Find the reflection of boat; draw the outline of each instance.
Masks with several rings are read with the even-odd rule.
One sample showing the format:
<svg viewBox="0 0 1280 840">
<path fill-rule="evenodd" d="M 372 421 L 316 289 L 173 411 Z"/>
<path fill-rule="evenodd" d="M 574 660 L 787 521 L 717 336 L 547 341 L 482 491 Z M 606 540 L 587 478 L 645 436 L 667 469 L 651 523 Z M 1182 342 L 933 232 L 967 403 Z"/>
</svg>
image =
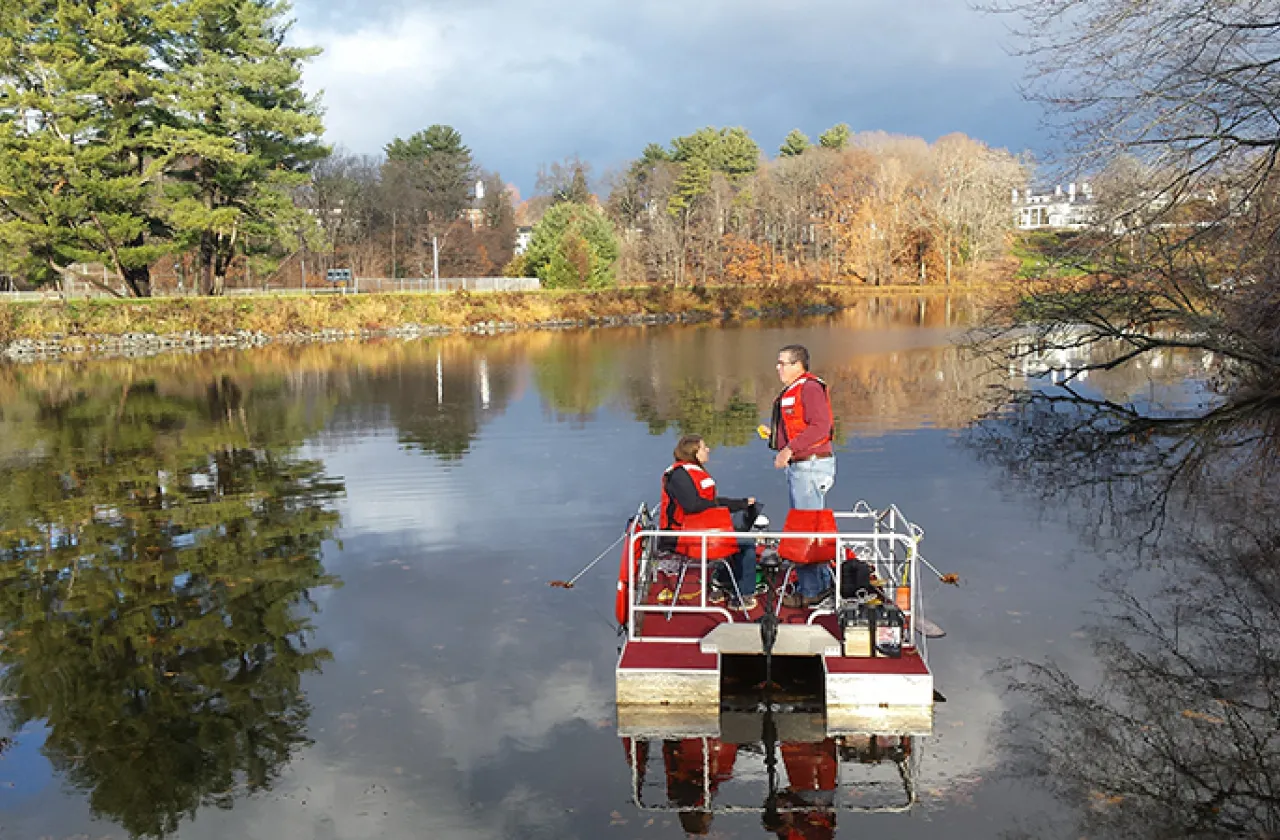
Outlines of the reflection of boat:
<svg viewBox="0 0 1280 840">
<path fill-rule="evenodd" d="M 752 711 L 729 711 L 707 728 L 674 726 L 660 714 L 652 719 L 634 715 L 619 731 L 631 774 L 631 798 L 640 810 L 677 813 L 682 826 L 691 834 L 706 834 L 715 815 L 759 813 L 763 828 L 785 838 L 833 838 L 839 813 L 905 813 L 915 804 L 920 756 L 917 736 L 898 734 L 826 734 L 821 713 L 781 709 L 783 705 L 767 701 Z"/>
<path fill-rule="evenodd" d="M 933 682 L 928 665 L 917 571 L 922 530 L 905 519 L 895 506 L 879 512 L 860 502 L 851 512 L 791 511 L 782 531 L 755 530 L 735 536 L 755 544 L 767 584 L 759 603 L 748 611 L 714 603 L 703 583 L 715 569 L 715 541 L 725 542 L 723 531 L 661 531 L 653 528 L 650 512 L 643 505 L 628 530 L 619 585 L 619 617 L 625 621 L 626 635 L 616 670 L 619 721 L 624 730 L 638 719 L 650 727 L 665 719 L 671 731 L 708 731 L 718 723 L 722 684 L 737 668 L 764 666 L 764 684 L 771 684 L 775 660 L 803 663 L 820 674 L 825 733 L 828 737 L 858 732 L 927 734 L 932 730 Z M 856 580 L 851 573 L 859 563 L 874 570 L 874 587 L 860 587 L 857 598 L 844 584 L 824 603 L 800 607 L 782 605 L 792 567 L 803 562 L 830 563 L 840 581 Z M 698 558 L 658 553 L 657 536 L 696 536 L 702 547 Z"/>
</svg>

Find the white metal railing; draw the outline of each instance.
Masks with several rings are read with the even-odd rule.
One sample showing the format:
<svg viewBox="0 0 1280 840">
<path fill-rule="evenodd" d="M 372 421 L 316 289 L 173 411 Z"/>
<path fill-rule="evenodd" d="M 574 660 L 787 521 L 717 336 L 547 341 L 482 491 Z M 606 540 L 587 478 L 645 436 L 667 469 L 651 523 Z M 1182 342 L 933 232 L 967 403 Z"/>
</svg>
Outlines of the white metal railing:
<svg viewBox="0 0 1280 840">
<path fill-rule="evenodd" d="M 859 500 L 851 511 L 833 511 L 837 526 L 837 532 L 763 531 L 708 531 L 668 530 L 643 526 L 632 534 L 641 543 L 640 563 L 634 555 L 636 539 L 627 541 L 628 564 L 637 571 L 628 580 L 627 639 L 671 643 L 692 643 L 701 639 L 662 635 L 641 635 L 638 621 L 643 615 L 683 613 L 717 615 L 730 622 L 746 617 L 745 611 L 707 604 L 708 574 L 713 564 L 727 560 L 706 558 L 707 540 L 714 538 L 734 538 L 776 548 L 782 539 L 835 540 L 834 595 L 832 609 L 813 610 L 806 620 L 809 624 L 822 615 L 838 614 L 844 600 L 840 591 L 840 572 L 850 549 L 857 559 L 872 566 L 884 589 L 886 599 L 902 608 L 911 634 L 903 642 L 919 641 L 915 646 L 927 660 L 927 644 L 922 630 L 923 606 L 918 576 L 920 562 L 919 545 L 924 535 L 923 529 L 906 519 L 895 504 L 878 511 Z M 688 567 L 700 570 L 699 602 L 695 605 L 680 605 L 681 591 L 674 591 L 670 604 L 638 604 L 637 587 L 647 594 L 657 556 L 656 545 L 661 537 L 698 537 L 701 543 L 700 556 L 687 558 Z M 652 525 L 652 516 L 644 504 L 636 515 L 642 525 Z M 906 605 L 897 604 L 897 594 L 900 587 L 907 587 L 909 595 Z M 865 530 L 840 530 L 841 525 L 867 526 Z M 784 585 L 776 594 L 777 600 L 784 596 Z"/>
</svg>

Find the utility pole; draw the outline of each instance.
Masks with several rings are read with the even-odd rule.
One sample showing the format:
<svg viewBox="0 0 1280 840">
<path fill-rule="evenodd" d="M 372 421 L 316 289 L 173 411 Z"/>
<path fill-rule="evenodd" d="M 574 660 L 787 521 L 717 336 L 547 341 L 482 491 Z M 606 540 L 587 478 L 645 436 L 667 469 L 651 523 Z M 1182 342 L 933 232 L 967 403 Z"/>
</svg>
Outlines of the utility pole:
<svg viewBox="0 0 1280 840">
<path fill-rule="evenodd" d="M 391 257 L 391 270 L 393 282 L 398 278 L 396 263 L 396 225 L 397 211 L 393 207 L 392 218 Z M 400 283 L 400 290 L 403 291 L 403 280 Z"/>
<path fill-rule="evenodd" d="M 439 275 L 439 265 L 438 242 L 438 237 L 432 236 L 433 254 L 433 273 L 434 287 L 437 292 L 440 290 Z"/>
</svg>

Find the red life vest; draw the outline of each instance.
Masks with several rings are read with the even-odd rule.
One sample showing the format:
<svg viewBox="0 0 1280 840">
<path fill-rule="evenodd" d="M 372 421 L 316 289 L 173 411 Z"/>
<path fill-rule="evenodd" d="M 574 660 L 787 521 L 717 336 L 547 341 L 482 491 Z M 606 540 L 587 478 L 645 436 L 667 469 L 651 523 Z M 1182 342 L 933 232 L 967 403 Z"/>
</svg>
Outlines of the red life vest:
<svg viewBox="0 0 1280 840">
<path fill-rule="evenodd" d="M 837 759 L 834 739 L 828 738 L 821 742 L 786 742 L 781 745 L 781 751 L 787 774 L 789 786 L 792 791 L 835 791 L 837 783 Z"/>
<path fill-rule="evenodd" d="M 686 738 L 679 741 L 664 741 L 663 752 L 668 797 L 671 803 L 685 807 L 706 806 L 704 793 L 709 791 L 714 796 L 721 782 L 731 779 L 738 748 L 738 744 L 726 743 L 717 738 Z M 705 774 L 708 768 L 711 774 L 709 779 Z"/>
<path fill-rule="evenodd" d="M 800 397 L 801 390 L 807 381 L 817 382 L 822 387 L 823 397 L 827 402 L 828 414 L 831 415 L 830 402 L 827 384 L 821 379 L 806 371 L 783 390 L 775 401 L 773 410 L 774 426 L 770 444 L 773 449 L 780 450 L 801 433 L 806 427 L 807 423 L 803 403 Z M 828 429 L 825 436 L 816 443 L 815 448 L 828 444 L 832 441 L 833 429 Z M 785 434 L 785 440 L 781 439 L 778 433 L 779 420 Z"/>
<path fill-rule="evenodd" d="M 670 474 L 681 467 L 687 471 L 700 498 L 713 503 L 716 497 L 716 484 L 710 474 L 698 464 L 689 462 L 676 462 L 664 472 L 659 514 L 659 527 L 664 530 L 679 530 L 702 531 L 713 530 L 734 531 L 731 513 L 726 507 L 713 507 L 695 514 L 687 514 L 668 493 L 667 486 Z M 738 551 L 737 537 L 707 537 L 706 542 L 706 559 L 718 559 L 730 556 Z M 677 553 L 701 559 L 703 537 L 680 537 L 676 547 Z"/>
<path fill-rule="evenodd" d="M 716 483 L 708 472 L 698 464 L 689 462 L 676 462 L 665 470 L 663 476 L 659 514 L 659 528 L 665 530 L 677 530 L 683 528 L 686 516 L 683 510 L 668 493 L 668 481 L 671 474 L 678 468 L 684 468 L 689 475 L 699 496 L 708 501 L 714 502 L 716 495 Z"/>
</svg>

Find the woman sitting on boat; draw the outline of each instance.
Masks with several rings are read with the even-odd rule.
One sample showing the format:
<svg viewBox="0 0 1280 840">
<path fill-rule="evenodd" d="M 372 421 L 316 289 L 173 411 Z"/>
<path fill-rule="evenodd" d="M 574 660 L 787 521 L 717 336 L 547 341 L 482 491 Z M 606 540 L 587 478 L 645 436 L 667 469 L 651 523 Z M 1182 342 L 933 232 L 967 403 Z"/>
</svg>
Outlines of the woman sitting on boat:
<svg viewBox="0 0 1280 840">
<path fill-rule="evenodd" d="M 753 518 L 755 498 L 726 498 L 716 496 L 716 483 L 705 467 L 711 451 L 701 436 L 689 435 L 681 438 L 673 452 L 675 462 L 663 473 L 659 527 L 664 530 L 732 530 L 735 526 L 730 516 L 734 513 L 743 512 L 747 518 Z M 730 606 L 736 609 L 753 609 L 756 603 L 754 598 L 756 567 L 754 542 L 747 540 L 738 542 L 737 549 L 728 559 L 734 583 Z M 662 551 L 675 551 L 697 559 L 700 555 L 700 541 L 691 539 L 689 546 L 681 545 L 683 540 L 670 536 L 660 538 L 658 548 Z M 749 528 L 751 523 L 743 521 L 741 530 Z"/>
</svg>

